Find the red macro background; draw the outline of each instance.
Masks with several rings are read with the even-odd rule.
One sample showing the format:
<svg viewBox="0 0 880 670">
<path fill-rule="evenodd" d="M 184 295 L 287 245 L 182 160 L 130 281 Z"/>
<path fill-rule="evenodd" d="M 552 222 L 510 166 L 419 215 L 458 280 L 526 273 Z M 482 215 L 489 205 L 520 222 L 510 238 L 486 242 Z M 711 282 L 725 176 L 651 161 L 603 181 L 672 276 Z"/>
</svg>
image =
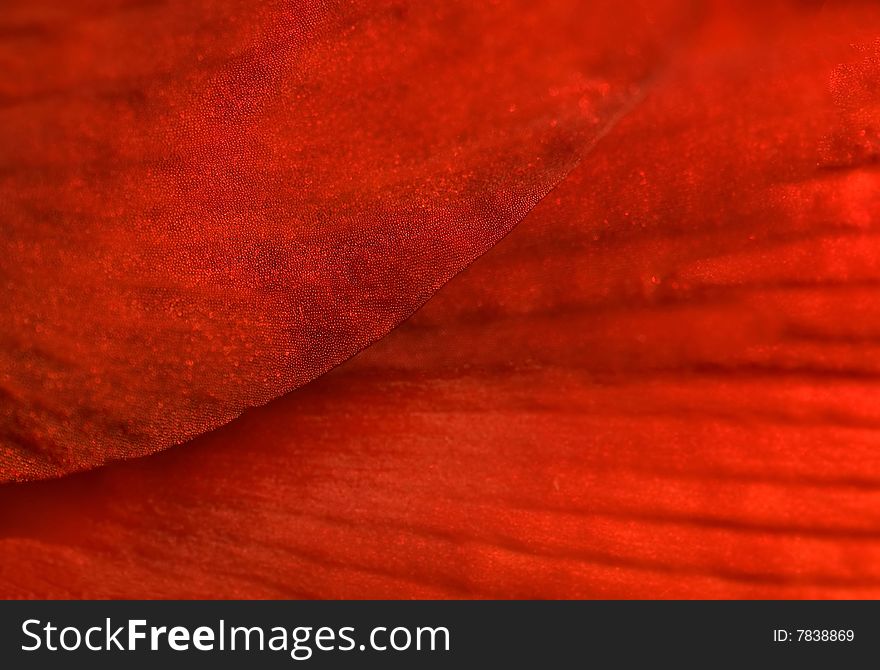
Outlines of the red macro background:
<svg viewBox="0 0 880 670">
<path fill-rule="evenodd" d="M 0 277 L 3 281 L 0 372 L 0 594 L 8 597 L 613 598 L 874 598 L 880 591 L 880 414 L 876 404 L 880 287 L 880 8 L 869 2 L 521 2 L 465 3 L 13 2 L 0 9 Z"/>
</svg>

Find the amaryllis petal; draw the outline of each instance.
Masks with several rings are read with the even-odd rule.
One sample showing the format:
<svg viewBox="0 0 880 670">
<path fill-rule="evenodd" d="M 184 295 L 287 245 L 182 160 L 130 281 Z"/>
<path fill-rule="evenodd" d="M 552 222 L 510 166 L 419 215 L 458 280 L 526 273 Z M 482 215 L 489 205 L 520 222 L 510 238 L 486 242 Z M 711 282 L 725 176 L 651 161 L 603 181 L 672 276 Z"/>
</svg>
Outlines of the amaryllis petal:
<svg viewBox="0 0 880 670">
<path fill-rule="evenodd" d="M 205 597 L 880 597 L 880 438 L 877 384 L 880 180 L 873 146 L 878 70 L 872 33 L 880 24 L 880 8 L 864 3 L 717 6 L 647 99 L 600 141 L 585 161 L 500 244 L 447 285 L 420 312 L 376 345 L 317 381 L 179 449 L 59 480 L 4 487 L 0 574 L 3 593 L 20 596 Z"/>
<path fill-rule="evenodd" d="M 4 297 L 0 322 L 0 481 L 58 475 L 123 457 L 143 455 L 200 434 L 321 374 L 393 328 L 456 272 L 495 243 L 576 163 L 583 150 L 638 96 L 693 20 L 688 2 L 580 3 L 563 0 L 542 3 L 242 2 L 133 3 L 125 1 L 12 0 L 0 8 L 0 276 Z"/>
</svg>

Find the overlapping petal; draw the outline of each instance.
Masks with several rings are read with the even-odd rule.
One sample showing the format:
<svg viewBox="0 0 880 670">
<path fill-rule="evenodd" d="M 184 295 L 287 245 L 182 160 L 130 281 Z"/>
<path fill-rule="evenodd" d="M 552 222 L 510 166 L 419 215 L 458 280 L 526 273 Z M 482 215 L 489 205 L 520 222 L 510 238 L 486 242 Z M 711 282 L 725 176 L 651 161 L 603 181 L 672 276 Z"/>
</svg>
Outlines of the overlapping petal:
<svg viewBox="0 0 880 670">
<path fill-rule="evenodd" d="M 374 346 L 320 379 L 180 448 L 62 479 L 0 488 L 0 584 L 7 595 L 82 597 L 877 597 L 880 592 L 880 415 L 877 411 L 880 182 L 873 142 L 879 68 L 872 47 L 880 16 L 872 3 L 715 5 L 650 95 L 603 138 L 575 171 L 531 212 L 511 235 L 444 287 L 422 310 Z"/>
<path fill-rule="evenodd" d="M 263 404 L 330 369 L 394 327 L 455 273 L 498 241 L 576 162 L 608 125 L 639 96 L 693 20 L 689 2 L 581 3 L 564 0 L 543 3 L 241 2 L 135 3 L 117 0 L 78 3 L 28 0 L 5 2 L 0 13 L 0 276 L 4 297 L 0 322 L 0 481 L 54 476 L 161 449 L 226 423 L 248 407 Z"/>
</svg>

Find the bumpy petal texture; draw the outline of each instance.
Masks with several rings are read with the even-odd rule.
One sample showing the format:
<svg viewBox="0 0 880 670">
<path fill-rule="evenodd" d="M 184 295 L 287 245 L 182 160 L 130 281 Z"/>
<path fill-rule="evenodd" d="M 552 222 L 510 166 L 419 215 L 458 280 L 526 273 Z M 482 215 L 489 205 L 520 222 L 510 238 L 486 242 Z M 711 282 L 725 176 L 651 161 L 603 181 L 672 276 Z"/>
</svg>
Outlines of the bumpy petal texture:
<svg viewBox="0 0 880 670">
<path fill-rule="evenodd" d="M 874 3 L 762 2 L 711 5 L 647 96 L 605 135 L 572 173 L 502 242 L 446 285 L 423 309 L 378 343 L 316 381 L 184 446 L 62 479 L 0 487 L 0 591 L 17 597 L 880 597 L 880 351 L 880 184 L 877 113 L 880 102 L 880 8 Z"/>
<path fill-rule="evenodd" d="M 437 288 L 502 237 L 572 166 L 614 119 L 635 102 L 695 21 L 690 1 L 610 2 L 347 2 L 218 0 L 177 2 L 6 0 L 0 9 L 0 277 L 4 289 L 0 325 L 0 481 L 55 476 L 180 443 L 315 378 L 383 335 L 422 304 Z"/>
</svg>

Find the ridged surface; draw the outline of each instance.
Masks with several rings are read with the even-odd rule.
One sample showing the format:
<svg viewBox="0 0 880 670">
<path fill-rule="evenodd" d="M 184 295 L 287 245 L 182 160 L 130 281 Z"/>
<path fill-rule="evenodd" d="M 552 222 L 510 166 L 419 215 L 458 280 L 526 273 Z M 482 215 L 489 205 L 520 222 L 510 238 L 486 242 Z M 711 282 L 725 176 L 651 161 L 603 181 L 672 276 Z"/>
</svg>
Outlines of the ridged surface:
<svg viewBox="0 0 880 670">
<path fill-rule="evenodd" d="M 648 98 L 604 137 L 582 164 L 501 243 L 448 284 L 416 315 L 371 348 L 317 381 L 183 447 L 55 481 L 0 488 L 0 590 L 9 596 L 102 597 L 880 597 L 880 418 L 877 347 L 880 330 L 880 244 L 877 237 L 880 180 L 863 121 L 841 100 L 858 98 L 863 110 L 878 101 L 872 41 L 880 17 L 872 4 L 835 4 L 821 8 L 765 3 L 749 12 L 717 10 Z M 841 98 L 840 80 L 861 83 Z"/>
</svg>

